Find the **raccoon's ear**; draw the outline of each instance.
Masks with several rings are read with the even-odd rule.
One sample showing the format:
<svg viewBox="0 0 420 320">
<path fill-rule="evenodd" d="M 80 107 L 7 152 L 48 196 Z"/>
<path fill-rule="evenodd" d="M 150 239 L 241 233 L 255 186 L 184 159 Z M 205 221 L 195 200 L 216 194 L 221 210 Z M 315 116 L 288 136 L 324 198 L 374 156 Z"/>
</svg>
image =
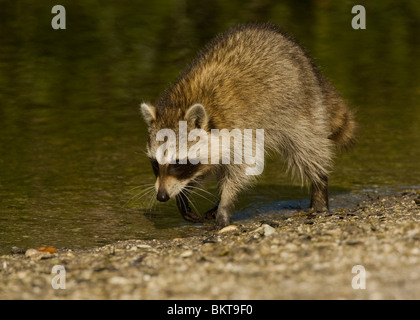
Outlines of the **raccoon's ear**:
<svg viewBox="0 0 420 320">
<path fill-rule="evenodd" d="M 147 125 L 150 126 L 152 122 L 156 120 L 156 108 L 152 106 L 147 105 L 146 103 L 142 103 L 140 109 L 143 117 Z"/>
<path fill-rule="evenodd" d="M 194 104 L 186 111 L 185 116 L 185 120 L 190 123 L 194 125 L 197 128 L 205 129 L 207 127 L 208 119 L 207 113 L 204 106 L 201 104 Z"/>
</svg>

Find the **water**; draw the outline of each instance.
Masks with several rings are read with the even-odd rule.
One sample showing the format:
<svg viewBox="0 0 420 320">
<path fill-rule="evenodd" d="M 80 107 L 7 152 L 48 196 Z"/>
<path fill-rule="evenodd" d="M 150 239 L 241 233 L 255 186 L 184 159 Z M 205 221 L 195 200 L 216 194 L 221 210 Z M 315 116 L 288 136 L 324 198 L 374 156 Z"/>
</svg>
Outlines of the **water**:
<svg viewBox="0 0 420 320">
<path fill-rule="evenodd" d="M 70 1 L 61 1 L 67 12 L 67 30 L 51 29 L 51 9 L 56 2 L 0 1 L 0 253 L 10 252 L 12 245 L 24 248 L 46 245 L 58 248 L 88 248 L 124 239 L 174 238 L 201 232 L 201 227 L 184 223 L 173 203 L 158 206 L 149 211 L 149 197 L 138 198 L 139 192 L 154 181 L 152 171 L 145 156 L 146 128 L 139 115 L 138 106 L 142 100 L 153 101 L 186 65 L 198 50 L 217 33 L 242 22 L 269 20 L 281 26 L 306 46 L 322 69 L 356 111 L 361 130 L 358 144 L 351 152 L 338 156 L 330 182 L 333 207 L 345 206 L 354 195 L 381 188 L 393 190 L 420 186 L 420 48 L 420 7 L 419 2 L 363 1 L 367 12 L 367 30 L 351 29 L 351 3 L 331 1 L 251 1 L 219 1 L 121 1 L 113 3 L 90 1 L 76 4 Z M 280 160 L 267 160 L 265 173 L 255 187 L 240 196 L 235 217 L 238 221 L 259 212 L 308 206 L 308 190 L 292 183 L 285 175 Z M 197 196 L 195 203 L 203 210 L 212 204 Z M 208 183 L 208 190 L 216 194 L 214 183 Z"/>
</svg>

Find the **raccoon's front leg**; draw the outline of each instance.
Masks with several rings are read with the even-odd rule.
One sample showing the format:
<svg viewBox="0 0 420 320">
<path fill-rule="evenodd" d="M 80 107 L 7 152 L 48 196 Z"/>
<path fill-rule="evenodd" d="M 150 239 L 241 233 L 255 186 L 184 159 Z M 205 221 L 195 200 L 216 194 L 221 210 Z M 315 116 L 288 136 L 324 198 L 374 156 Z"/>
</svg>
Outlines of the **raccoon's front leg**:
<svg viewBox="0 0 420 320">
<path fill-rule="evenodd" d="M 208 220 L 211 220 L 216 218 L 217 213 L 220 201 L 215 205 L 215 206 L 204 213 L 204 217 Z"/>
<path fill-rule="evenodd" d="M 234 181 L 225 180 L 222 186 L 221 195 L 221 199 L 218 206 L 216 217 L 216 228 L 222 228 L 231 224 L 231 219 L 234 208 L 234 202 L 236 198 L 238 186 L 238 182 Z"/>
<path fill-rule="evenodd" d="M 231 220 L 234 209 L 234 203 L 236 200 L 237 195 L 239 191 L 246 187 L 246 185 L 252 181 L 256 176 L 246 174 L 247 165 L 226 165 L 222 174 L 222 178 L 220 179 L 221 199 L 219 203 L 217 212 L 216 217 L 216 228 L 222 228 L 231 224 L 232 220 Z"/>
<path fill-rule="evenodd" d="M 222 199 L 219 204 L 216 216 L 216 227 L 218 228 L 222 228 L 231 224 L 231 219 L 234 208 L 234 201 L 230 199 L 224 199 L 223 201 L 223 193 L 222 195 Z"/>
<path fill-rule="evenodd" d="M 187 221 L 196 223 L 199 222 L 204 222 L 204 218 L 200 215 L 191 210 L 189 206 L 189 202 L 185 194 L 184 193 L 180 193 L 175 197 L 177 206 L 183 218 Z"/>
</svg>

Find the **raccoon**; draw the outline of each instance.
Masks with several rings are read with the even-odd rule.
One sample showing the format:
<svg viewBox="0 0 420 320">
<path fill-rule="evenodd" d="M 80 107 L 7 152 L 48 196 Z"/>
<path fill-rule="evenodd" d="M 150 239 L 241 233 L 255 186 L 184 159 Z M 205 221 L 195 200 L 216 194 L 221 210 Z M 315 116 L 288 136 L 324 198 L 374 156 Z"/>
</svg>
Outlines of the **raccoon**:
<svg viewBox="0 0 420 320">
<path fill-rule="evenodd" d="M 198 127 L 208 133 L 213 129 L 264 129 L 264 149 L 266 153 L 276 153 L 282 157 L 291 175 L 300 179 L 303 184 L 311 184 L 311 199 L 310 208 L 317 212 L 328 211 L 328 178 L 335 150 L 348 148 L 355 143 L 356 123 L 352 112 L 330 83 L 321 73 L 307 53 L 295 40 L 271 23 L 241 25 L 219 35 L 204 48 L 188 67 L 164 93 L 154 106 L 146 103 L 141 103 L 141 112 L 148 127 L 147 151 L 156 179 L 157 200 L 163 202 L 175 197 L 179 211 L 186 221 L 201 222 L 207 219 L 216 218 L 216 225 L 220 228 L 230 224 L 235 201 L 238 193 L 255 180 L 256 176 L 244 174 L 249 164 L 202 164 L 182 163 L 178 158 L 176 163 L 160 165 L 156 158 L 156 151 L 160 144 L 155 137 L 161 128 L 170 128 L 179 136 L 178 125 L 179 120 L 187 121 L 188 131 Z M 202 215 L 190 209 L 187 196 L 190 188 L 211 174 L 216 174 L 219 183 L 220 199 L 219 204 Z"/>
</svg>

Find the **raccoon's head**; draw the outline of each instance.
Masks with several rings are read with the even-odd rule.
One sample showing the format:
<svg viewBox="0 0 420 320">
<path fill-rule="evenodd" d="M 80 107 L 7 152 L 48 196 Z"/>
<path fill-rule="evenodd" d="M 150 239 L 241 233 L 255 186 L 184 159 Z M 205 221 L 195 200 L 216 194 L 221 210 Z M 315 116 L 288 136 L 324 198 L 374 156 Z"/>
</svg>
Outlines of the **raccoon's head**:
<svg viewBox="0 0 420 320">
<path fill-rule="evenodd" d="M 205 137 L 200 136 L 200 140 L 196 143 L 189 140 L 185 134 L 185 130 L 189 133 L 195 129 L 199 130 L 202 134 L 207 134 L 208 126 L 208 117 L 204 106 L 200 104 L 194 104 L 185 111 L 179 109 L 159 108 L 143 103 L 141 105 L 141 112 L 145 121 L 148 126 L 148 134 L 147 153 L 151 163 L 156 179 L 155 187 L 157 194 L 157 200 L 161 202 L 165 202 L 176 196 L 186 188 L 209 172 L 209 165 L 203 164 L 204 156 L 208 159 L 208 156 L 201 149 L 194 153 L 197 157 L 191 157 L 191 148 L 194 144 L 205 143 Z"/>
</svg>

